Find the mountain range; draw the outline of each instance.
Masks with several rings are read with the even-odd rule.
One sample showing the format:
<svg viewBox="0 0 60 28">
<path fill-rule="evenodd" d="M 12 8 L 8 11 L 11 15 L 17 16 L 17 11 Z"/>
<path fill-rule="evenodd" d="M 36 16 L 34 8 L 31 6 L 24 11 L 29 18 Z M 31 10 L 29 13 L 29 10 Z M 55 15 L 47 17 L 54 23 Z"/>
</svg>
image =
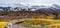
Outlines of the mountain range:
<svg viewBox="0 0 60 28">
<path fill-rule="evenodd" d="M 60 13 L 60 6 L 55 4 L 52 4 L 51 6 L 39 5 L 32 5 L 26 4 L 28 5 L 18 4 L 2 4 L 1 3 L 0 8 L 1 13 L 3 10 L 3 12 L 16 11 L 33 11 L 31 10 L 39 12 L 45 12 L 45 13 L 49 12 L 56 13 Z"/>
</svg>

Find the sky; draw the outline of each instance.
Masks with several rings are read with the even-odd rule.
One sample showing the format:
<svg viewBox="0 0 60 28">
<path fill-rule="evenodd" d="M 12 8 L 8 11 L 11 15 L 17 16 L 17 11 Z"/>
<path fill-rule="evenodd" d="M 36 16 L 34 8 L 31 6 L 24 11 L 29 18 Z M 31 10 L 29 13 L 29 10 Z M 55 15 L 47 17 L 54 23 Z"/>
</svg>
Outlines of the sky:
<svg viewBox="0 0 60 28">
<path fill-rule="evenodd" d="M 0 4 L 18 4 L 22 3 L 27 4 L 27 3 L 34 4 L 56 4 L 60 5 L 60 0 L 0 0 Z"/>
</svg>

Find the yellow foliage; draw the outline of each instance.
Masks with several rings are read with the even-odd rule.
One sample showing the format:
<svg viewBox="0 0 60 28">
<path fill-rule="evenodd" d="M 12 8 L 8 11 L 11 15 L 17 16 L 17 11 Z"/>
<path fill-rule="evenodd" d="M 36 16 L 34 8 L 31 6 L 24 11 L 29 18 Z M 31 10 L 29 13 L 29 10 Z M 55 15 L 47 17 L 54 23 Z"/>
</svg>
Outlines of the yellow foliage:
<svg viewBox="0 0 60 28">
<path fill-rule="evenodd" d="M 7 24 L 7 22 L 0 22 L 0 28 L 5 28 L 5 27 Z"/>
</svg>

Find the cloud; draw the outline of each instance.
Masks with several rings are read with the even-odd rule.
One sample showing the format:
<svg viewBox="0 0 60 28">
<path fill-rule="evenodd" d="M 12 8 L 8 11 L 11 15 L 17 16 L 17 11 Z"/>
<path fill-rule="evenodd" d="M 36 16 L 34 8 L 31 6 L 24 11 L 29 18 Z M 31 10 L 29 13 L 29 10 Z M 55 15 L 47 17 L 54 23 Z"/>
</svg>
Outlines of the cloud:
<svg viewBox="0 0 60 28">
<path fill-rule="evenodd" d="M 13 4 L 18 3 L 16 4 L 25 3 L 30 3 L 33 4 L 31 3 L 43 4 L 55 4 L 53 3 L 58 4 L 60 4 L 60 0 L 0 0 L 0 4 Z"/>
</svg>

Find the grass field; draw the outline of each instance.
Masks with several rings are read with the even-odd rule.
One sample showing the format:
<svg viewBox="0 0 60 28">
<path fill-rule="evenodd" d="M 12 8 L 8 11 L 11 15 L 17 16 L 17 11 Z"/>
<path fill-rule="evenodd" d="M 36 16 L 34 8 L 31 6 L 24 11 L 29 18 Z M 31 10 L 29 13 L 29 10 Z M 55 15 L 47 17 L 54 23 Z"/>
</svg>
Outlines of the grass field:
<svg viewBox="0 0 60 28">
<path fill-rule="evenodd" d="M 25 20 L 26 21 L 20 24 L 22 26 L 26 26 L 34 28 L 38 28 L 38 26 L 44 26 L 44 28 L 46 27 L 46 28 L 50 27 L 48 28 L 54 28 L 52 27 L 56 28 L 60 28 L 60 20 L 49 19 L 45 19 L 37 18 L 33 18 L 29 19 Z M 19 24 L 18 23 L 18 25 L 19 25 Z"/>
<path fill-rule="evenodd" d="M 22 25 L 27 26 L 25 25 L 31 26 L 35 28 L 38 28 L 39 25 L 42 25 L 46 27 L 47 26 L 48 28 L 48 26 L 52 28 L 54 27 L 55 28 L 60 28 L 60 20 L 49 19 L 37 18 L 31 18 L 24 21 L 24 22 L 20 24 L 20 25 L 24 26 Z M 0 28 L 5 28 L 5 27 L 8 22 L 0 22 Z M 19 25 L 18 23 L 17 25 Z"/>
</svg>

